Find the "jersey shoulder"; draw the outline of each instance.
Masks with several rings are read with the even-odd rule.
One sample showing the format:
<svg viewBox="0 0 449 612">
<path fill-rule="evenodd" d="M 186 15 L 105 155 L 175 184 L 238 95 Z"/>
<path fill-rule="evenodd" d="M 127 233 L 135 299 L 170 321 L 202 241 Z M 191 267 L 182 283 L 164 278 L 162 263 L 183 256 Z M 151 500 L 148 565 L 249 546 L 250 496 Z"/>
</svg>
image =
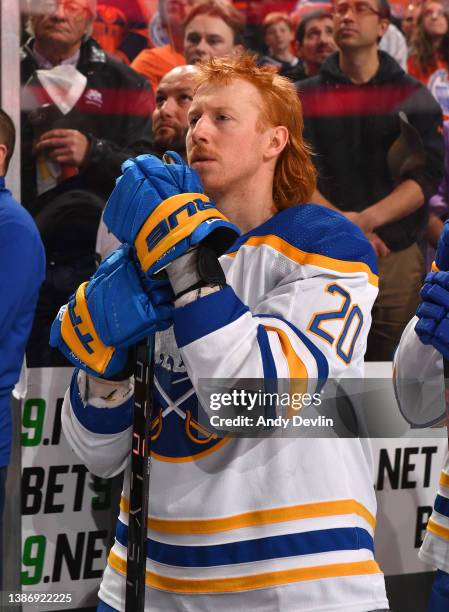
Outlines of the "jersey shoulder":
<svg viewBox="0 0 449 612">
<path fill-rule="evenodd" d="M 276 214 L 263 224 L 239 238 L 232 248 L 233 252 L 246 243 L 251 243 L 257 237 L 259 244 L 263 244 L 265 236 L 267 245 L 273 242 L 273 237 L 304 253 L 347 262 L 357 262 L 365 264 L 374 275 L 378 274 L 376 257 L 373 248 L 360 229 L 338 212 L 317 204 L 309 203 L 291 207 Z"/>
</svg>

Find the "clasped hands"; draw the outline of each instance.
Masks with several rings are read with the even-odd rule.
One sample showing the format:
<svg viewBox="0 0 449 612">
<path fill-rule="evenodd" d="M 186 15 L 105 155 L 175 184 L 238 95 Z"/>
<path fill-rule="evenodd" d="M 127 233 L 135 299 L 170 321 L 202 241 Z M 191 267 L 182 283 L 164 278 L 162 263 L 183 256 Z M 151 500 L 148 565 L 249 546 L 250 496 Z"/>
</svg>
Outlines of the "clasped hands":
<svg viewBox="0 0 449 612">
<path fill-rule="evenodd" d="M 50 344 L 58 349 L 75 365 L 93 375 L 107 378 L 116 377 L 126 370 L 129 359 L 129 348 L 142 338 L 167 328 L 172 324 L 174 295 L 164 270 L 178 258 L 206 241 L 218 257 L 231 246 L 239 234 L 239 230 L 220 213 L 204 194 L 200 180 L 196 172 L 189 168 L 177 153 L 169 152 L 169 159 L 175 163 L 165 163 L 152 155 L 144 155 L 126 161 L 122 166 L 123 173 L 119 178 L 105 208 L 104 221 L 111 232 L 124 244 L 103 262 L 88 283 L 82 284 L 66 305 L 61 308 L 52 326 Z"/>
<path fill-rule="evenodd" d="M 368 208 L 360 212 L 349 212 L 343 213 L 345 217 L 358 226 L 362 231 L 371 244 L 375 252 L 377 257 L 383 257 L 389 254 L 390 250 L 385 243 L 374 230 L 375 228 Z"/>
<path fill-rule="evenodd" d="M 54 161 L 63 165 L 79 167 L 84 163 L 89 149 L 89 138 L 77 130 L 71 129 L 54 129 L 43 133 L 34 145 L 34 150 L 37 154 L 45 152 Z"/>
</svg>

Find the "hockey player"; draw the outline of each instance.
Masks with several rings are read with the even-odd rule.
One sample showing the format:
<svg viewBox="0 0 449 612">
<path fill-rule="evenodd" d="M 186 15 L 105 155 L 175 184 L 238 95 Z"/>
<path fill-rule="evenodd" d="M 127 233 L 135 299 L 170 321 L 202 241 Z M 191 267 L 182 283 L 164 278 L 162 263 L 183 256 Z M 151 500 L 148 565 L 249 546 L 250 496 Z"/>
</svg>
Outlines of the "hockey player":
<svg viewBox="0 0 449 612">
<path fill-rule="evenodd" d="M 200 379 L 205 378 L 301 379 L 313 393 L 319 379 L 362 376 L 371 307 L 378 291 L 374 252 L 358 228 L 335 211 L 308 203 L 315 186 L 315 173 L 302 137 L 303 121 L 300 102 L 291 83 L 266 68 L 258 68 L 250 55 L 208 61 L 201 65 L 189 117 L 187 151 L 190 168 L 174 153 L 176 164 L 166 165 L 150 155 L 128 161 L 106 208 L 105 221 L 125 246 L 105 261 L 88 284 L 82 286 L 53 324 L 52 341 L 78 365 L 65 399 L 62 418 L 65 435 L 76 452 L 94 473 L 107 477 L 129 468 L 133 382 L 126 375 L 128 347 L 141 337 L 157 331 L 154 385 L 155 416 L 152 429 L 145 610 L 296 612 L 333 610 L 363 612 L 388 608 L 383 575 L 372 554 L 376 511 L 370 449 L 359 439 L 255 438 L 219 437 L 199 424 Z M 101 585 L 99 610 L 124 610 L 129 489 L 127 473 L 115 538 Z M 165 268 L 170 285 L 153 274 Z M 243 234 L 237 238 L 236 225 Z"/>
<path fill-rule="evenodd" d="M 421 294 L 422 301 L 417 311 L 417 315 L 410 321 L 403 333 L 394 361 L 394 376 L 396 393 L 402 412 L 409 422 L 417 426 L 434 426 L 447 424 L 446 406 L 443 377 L 443 358 L 449 360 L 449 247 L 449 224 L 445 223 L 441 234 L 433 270 L 426 278 Z M 433 585 L 428 612 L 447 612 L 449 608 L 449 452 L 445 458 L 433 511 L 428 523 L 425 538 L 418 554 L 423 561 L 437 568 L 437 572 Z"/>
</svg>

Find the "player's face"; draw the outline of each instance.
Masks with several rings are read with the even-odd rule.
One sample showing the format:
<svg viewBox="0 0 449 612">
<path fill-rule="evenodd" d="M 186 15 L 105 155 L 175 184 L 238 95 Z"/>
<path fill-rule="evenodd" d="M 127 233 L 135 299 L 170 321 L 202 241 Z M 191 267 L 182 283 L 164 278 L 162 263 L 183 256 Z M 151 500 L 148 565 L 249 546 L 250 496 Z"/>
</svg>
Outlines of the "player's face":
<svg viewBox="0 0 449 612">
<path fill-rule="evenodd" d="M 245 193 L 249 180 L 254 178 L 261 169 L 264 149 L 266 145 L 266 133 L 260 128 L 260 113 L 262 106 L 262 99 L 260 93 L 252 84 L 237 79 L 225 85 L 204 85 L 196 92 L 188 114 L 189 120 L 189 130 L 187 136 L 187 154 L 189 165 L 199 173 L 206 193 L 214 199 L 236 190 Z"/>
<path fill-rule="evenodd" d="M 285 21 L 280 21 L 268 27 L 265 32 L 265 42 L 275 56 L 278 54 L 288 51 L 292 42 L 294 37 L 293 33 Z"/>
<path fill-rule="evenodd" d="M 423 28 L 430 37 L 437 38 L 444 36 L 448 30 L 448 24 L 443 7 L 439 2 L 427 2 L 422 9 L 422 20 Z"/>
<path fill-rule="evenodd" d="M 333 19 L 329 16 L 311 20 L 306 25 L 302 44 L 298 44 L 299 54 L 309 69 L 309 73 L 316 72 L 327 57 L 336 50 L 336 46 L 334 38 Z"/>
<path fill-rule="evenodd" d="M 185 142 L 188 125 L 187 114 L 191 104 L 193 96 L 193 78 L 191 74 L 178 73 L 175 71 L 165 76 L 161 81 L 156 92 L 156 107 L 152 115 L 153 137 L 156 144 L 162 148 L 185 149 Z"/>
<path fill-rule="evenodd" d="M 38 41 L 59 43 L 69 47 L 78 44 L 82 39 L 92 21 L 92 17 L 90 13 L 87 9 L 85 0 L 45 0 L 40 6 L 42 9 L 42 14 L 37 15 L 32 18 L 33 27 L 35 36 Z"/>
<path fill-rule="evenodd" d="M 186 27 L 184 35 L 184 53 L 187 64 L 193 64 L 201 60 L 216 57 L 222 57 L 231 54 L 234 49 L 234 35 L 233 31 L 223 20 L 218 17 L 206 15 L 199 15 L 191 20 Z"/>
<path fill-rule="evenodd" d="M 379 12 L 379 7 L 376 0 L 336 0 L 334 7 L 334 30 L 335 42 L 341 50 L 377 46 L 377 41 L 385 32 L 388 26 L 388 20 L 380 17 Z"/>
</svg>

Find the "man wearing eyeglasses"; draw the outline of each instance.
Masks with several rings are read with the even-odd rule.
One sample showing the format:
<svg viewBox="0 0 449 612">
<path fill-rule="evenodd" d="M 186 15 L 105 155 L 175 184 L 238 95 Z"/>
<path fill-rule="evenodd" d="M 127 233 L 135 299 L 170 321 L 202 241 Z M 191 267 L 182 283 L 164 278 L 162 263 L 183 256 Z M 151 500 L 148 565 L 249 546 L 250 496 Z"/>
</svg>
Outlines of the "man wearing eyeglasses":
<svg viewBox="0 0 449 612">
<path fill-rule="evenodd" d="M 49 327 L 64 293 L 68 297 L 81 278 L 95 271 L 95 239 L 102 208 L 113 187 L 123 161 L 140 152 L 148 151 L 151 144 L 151 113 L 154 107 L 154 98 L 146 80 L 122 63 L 110 58 L 90 36 L 96 9 L 96 0 L 43 0 L 36 5 L 38 12 L 29 15 L 28 29 L 32 36 L 22 48 L 21 75 L 23 88 L 22 119 L 22 202 L 35 218 L 45 245 L 48 264 L 47 277 L 42 290 L 29 346 L 28 357 L 30 365 L 61 365 L 55 351 L 47 350 Z"/>
<path fill-rule="evenodd" d="M 424 261 L 417 243 L 418 232 L 426 225 L 426 201 L 436 191 L 442 175 L 443 156 L 442 119 L 439 106 L 424 86 L 406 74 L 392 57 L 378 49 L 378 44 L 389 25 L 389 8 L 385 0 L 336 0 L 334 7 L 334 35 L 339 50 L 323 63 L 319 75 L 300 83 L 305 114 L 306 136 L 317 154 L 314 159 L 319 173 L 318 189 L 314 201 L 339 210 L 362 229 L 376 250 L 379 268 L 379 296 L 373 308 L 373 323 L 368 340 L 367 359 L 374 361 L 389 361 L 404 328 L 417 308 L 424 269 Z"/>
</svg>

